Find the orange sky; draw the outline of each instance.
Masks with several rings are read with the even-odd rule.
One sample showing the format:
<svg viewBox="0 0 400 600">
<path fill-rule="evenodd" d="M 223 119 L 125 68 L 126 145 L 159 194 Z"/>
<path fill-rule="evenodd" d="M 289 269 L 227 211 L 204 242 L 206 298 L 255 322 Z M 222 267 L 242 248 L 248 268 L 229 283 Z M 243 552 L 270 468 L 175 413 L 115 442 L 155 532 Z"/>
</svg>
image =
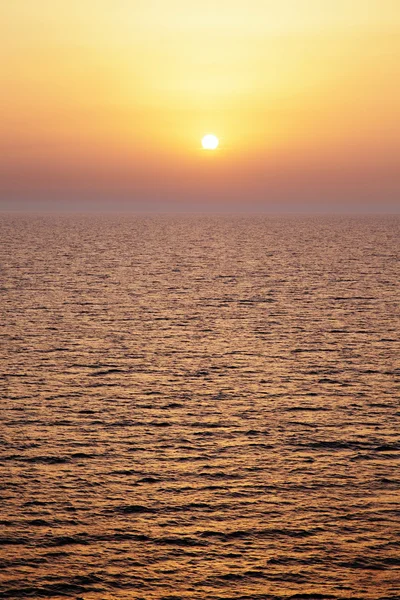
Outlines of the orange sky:
<svg viewBox="0 0 400 600">
<path fill-rule="evenodd" d="M 13 0 L 3 5 L 0 17 L 0 112 L 0 199 L 66 195 L 140 199 L 176 199 L 183 202 L 233 198 L 243 202 L 294 199 L 351 197 L 361 201 L 387 199 L 396 203 L 400 187 L 399 162 L 400 140 L 400 4 L 398 0 L 191 0 Z M 210 131 L 219 136 L 222 145 L 215 153 L 201 151 L 200 138 Z"/>
</svg>

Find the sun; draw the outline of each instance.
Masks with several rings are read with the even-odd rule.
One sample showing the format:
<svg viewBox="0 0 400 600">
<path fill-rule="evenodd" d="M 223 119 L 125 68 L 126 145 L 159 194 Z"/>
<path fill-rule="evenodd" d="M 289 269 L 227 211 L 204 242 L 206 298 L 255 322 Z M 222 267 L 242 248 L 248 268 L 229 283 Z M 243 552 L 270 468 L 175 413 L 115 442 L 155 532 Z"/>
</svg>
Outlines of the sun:
<svg viewBox="0 0 400 600">
<path fill-rule="evenodd" d="M 208 150 L 214 150 L 218 147 L 219 143 L 219 141 L 217 137 L 213 134 L 206 134 L 202 139 L 202 145 L 203 149 Z"/>
</svg>

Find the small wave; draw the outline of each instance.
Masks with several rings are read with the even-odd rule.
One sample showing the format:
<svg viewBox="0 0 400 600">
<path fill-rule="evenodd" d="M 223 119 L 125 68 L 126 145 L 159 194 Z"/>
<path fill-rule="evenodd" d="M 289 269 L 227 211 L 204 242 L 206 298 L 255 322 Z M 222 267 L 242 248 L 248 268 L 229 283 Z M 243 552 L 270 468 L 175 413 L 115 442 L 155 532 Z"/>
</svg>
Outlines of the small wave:
<svg viewBox="0 0 400 600">
<path fill-rule="evenodd" d="M 238 539 L 259 538 L 282 537 L 303 538 L 312 536 L 323 530 L 320 528 L 315 528 L 307 530 L 302 529 L 269 528 L 271 529 L 255 530 L 235 530 L 228 532 L 206 530 L 199 533 L 199 537 L 212 538 L 216 538 L 226 542 Z"/>
<path fill-rule="evenodd" d="M 350 561 L 343 561 L 338 563 L 339 566 L 352 569 L 378 570 L 383 570 L 387 568 L 388 564 L 392 566 L 396 566 L 400 564 L 400 560 L 396 560 L 392 563 L 388 563 L 387 561 L 364 557 L 360 557 L 354 559 Z"/>
<path fill-rule="evenodd" d="M 63 535 L 50 537 L 43 540 L 42 545 L 45 547 L 54 547 L 72 545 L 88 545 L 91 541 L 89 536 L 86 532 L 74 535 Z"/>
<path fill-rule="evenodd" d="M 27 521 L 27 524 L 31 526 L 38 527 L 49 527 L 51 526 L 51 522 L 44 519 L 41 519 L 37 518 L 39 519 L 34 519 Z"/>
<path fill-rule="evenodd" d="M 154 477 L 148 476 L 137 480 L 137 483 L 151 483 L 149 484 L 157 483 L 161 480 L 159 479 Z"/>
<path fill-rule="evenodd" d="M 141 472 L 135 469 L 121 469 L 119 470 L 111 471 L 111 474 L 120 475 L 126 475 L 130 476 L 133 475 L 137 475 Z"/>
<path fill-rule="evenodd" d="M 316 406 L 303 406 L 299 405 L 299 406 L 288 407 L 284 409 L 287 412 L 306 412 L 304 411 L 313 412 L 318 412 L 323 411 L 327 412 L 332 410 L 331 409 L 326 407 Z"/>
<path fill-rule="evenodd" d="M 46 464 L 53 465 L 64 464 L 68 463 L 72 460 L 77 459 L 89 458 L 93 458 L 98 455 L 89 453 L 78 452 L 65 456 L 58 456 L 54 455 L 27 456 L 18 457 L 18 456 L 7 457 L 7 460 L 17 460 L 18 462 L 22 462 L 36 464 Z"/>
<path fill-rule="evenodd" d="M 22 537 L 6 536 L 0 536 L 0 546 L 13 545 L 24 545 L 28 542 L 27 538 Z"/>
<path fill-rule="evenodd" d="M 92 373 L 91 374 L 92 377 L 102 376 L 117 373 L 127 373 L 128 371 L 124 369 L 116 368 L 108 368 L 110 369 L 99 370 Z"/>
<path fill-rule="evenodd" d="M 132 504 L 134 505 L 125 505 L 115 508 L 115 512 L 118 512 L 124 514 L 147 514 L 145 513 L 151 514 L 156 512 L 156 510 L 152 508 L 142 505 Z"/>
<path fill-rule="evenodd" d="M 174 546 L 185 547 L 204 546 L 205 542 L 196 538 L 189 537 L 169 536 L 162 537 L 153 539 L 153 543 L 160 545 L 169 545 Z"/>
<path fill-rule="evenodd" d="M 70 597 L 72 595 L 88 593 L 95 591 L 101 591 L 101 588 L 84 586 L 76 583 L 55 583 L 36 587 L 34 586 L 17 588 L 13 588 L 0 592 L 0 598 L 8 598 L 12 599 L 21 598 L 52 598 L 56 596 L 66 596 Z"/>
</svg>

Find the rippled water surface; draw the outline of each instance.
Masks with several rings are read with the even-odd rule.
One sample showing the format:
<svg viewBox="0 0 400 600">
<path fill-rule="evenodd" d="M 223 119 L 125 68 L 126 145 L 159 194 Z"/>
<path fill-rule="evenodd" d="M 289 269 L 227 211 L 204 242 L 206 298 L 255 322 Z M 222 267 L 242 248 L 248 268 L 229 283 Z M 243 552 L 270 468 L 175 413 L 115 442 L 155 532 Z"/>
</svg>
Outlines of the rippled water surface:
<svg viewBox="0 0 400 600">
<path fill-rule="evenodd" d="M 399 406 L 399 290 L 400 220 L 396 218 L 305 219 L 158 217 L 38 217 L 4 216 L 0 219 L 1 249 L 1 533 L 1 598 L 168 599 L 400 599 Z"/>
</svg>

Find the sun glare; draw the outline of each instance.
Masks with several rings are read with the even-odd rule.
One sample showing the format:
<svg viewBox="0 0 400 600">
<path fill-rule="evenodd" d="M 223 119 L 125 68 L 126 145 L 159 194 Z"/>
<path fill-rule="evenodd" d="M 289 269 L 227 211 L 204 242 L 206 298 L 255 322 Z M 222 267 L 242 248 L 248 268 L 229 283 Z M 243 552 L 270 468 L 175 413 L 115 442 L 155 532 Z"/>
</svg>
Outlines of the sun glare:
<svg viewBox="0 0 400 600">
<path fill-rule="evenodd" d="M 208 150 L 214 150 L 218 147 L 219 143 L 219 141 L 217 137 L 213 134 L 206 134 L 202 139 L 202 145 L 203 149 Z"/>
</svg>

